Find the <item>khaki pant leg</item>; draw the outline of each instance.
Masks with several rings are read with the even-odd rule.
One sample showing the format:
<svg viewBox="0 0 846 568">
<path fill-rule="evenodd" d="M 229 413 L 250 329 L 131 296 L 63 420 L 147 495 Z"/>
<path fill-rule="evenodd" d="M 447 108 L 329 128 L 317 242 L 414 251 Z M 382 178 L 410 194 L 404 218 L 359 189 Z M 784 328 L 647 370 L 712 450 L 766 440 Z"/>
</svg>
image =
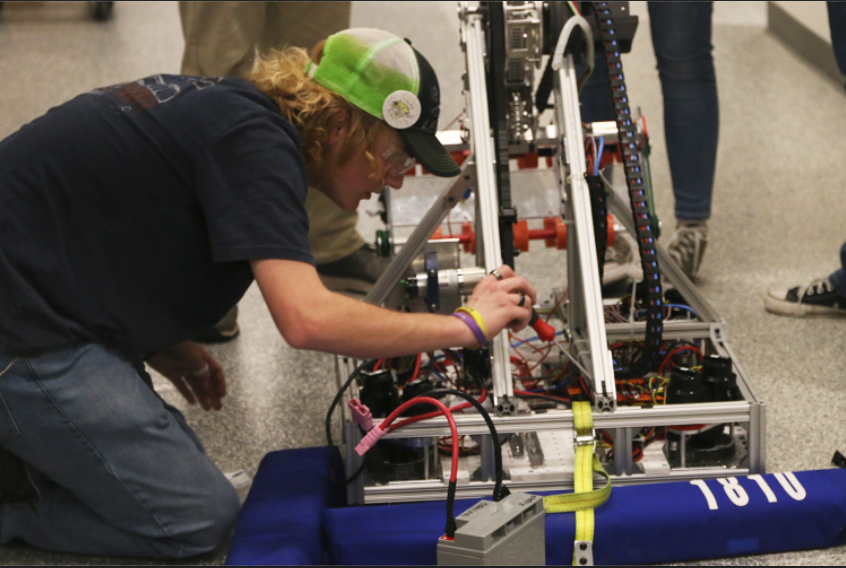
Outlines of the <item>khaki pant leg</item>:
<svg viewBox="0 0 846 568">
<path fill-rule="evenodd" d="M 251 68 L 256 47 L 261 51 L 288 46 L 302 47 L 309 50 L 320 41 L 332 34 L 349 27 L 351 2 L 179 2 L 179 9 L 185 43 L 181 74 L 207 76 L 244 76 Z M 316 263 L 323 264 L 338 260 L 356 251 L 365 243 L 356 229 L 357 213 L 344 211 L 319 191 L 310 188 L 305 205 L 310 224 L 309 241 Z"/>
<path fill-rule="evenodd" d="M 305 207 L 309 217 L 309 241 L 316 264 L 324 264 L 341 259 L 351 254 L 363 246 L 365 242 L 356 229 L 357 219 L 357 213 L 344 211 L 319 190 L 310 188 L 305 202 Z"/>
<path fill-rule="evenodd" d="M 250 70 L 254 59 L 255 49 L 261 40 L 265 27 L 267 8 L 267 2 L 179 2 L 179 10 L 185 45 L 181 69 L 181 73 L 185 75 L 241 77 Z"/>
<path fill-rule="evenodd" d="M 268 4 L 267 22 L 260 46 L 261 50 L 291 46 L 303 47 L 310 52 L 316 44 L 330 35 L 349 27 L 351 2 L 277 2 Z M 310 223 L 309 242 L 316 264 L 324 264 L 338 260 L 356 251 L 364 244 L 364 240 L 356 230 L 357 213 L 344 211 L 317 189 L 310 188 L 305 204 Z"/>
<path fill-rule="evenodd" d="M 337 32 L 349 28 L 350 22 L 351 2 L 346 1 L 338 2 L 268 2 L 266 25 L 259 48 L 262 52 L 272 47 L 278 49 L 288 46 L 301 47 L 309 51 L 320 41 Z"/>
</svg>

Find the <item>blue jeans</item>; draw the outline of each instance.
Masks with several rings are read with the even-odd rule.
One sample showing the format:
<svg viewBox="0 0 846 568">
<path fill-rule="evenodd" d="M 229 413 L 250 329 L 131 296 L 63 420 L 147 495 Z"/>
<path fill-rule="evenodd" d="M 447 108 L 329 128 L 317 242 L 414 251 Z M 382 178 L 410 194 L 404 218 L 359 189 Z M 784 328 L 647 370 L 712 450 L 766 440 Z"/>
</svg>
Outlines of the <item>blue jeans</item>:
<svg viewBox="0 0 846 568">
<path fill-rule="evenodd" d="M 0 443 L 24 460 L 40 498 L 36 506 L 10 505 L 0 506 L 0 545 L 18 538 L 40 549 L 84 554 L 181 558 L 210 551 L 230 532 L 239 510 L 238 497 L 231 484 L 204 453 L 201 443 L 178 410 L 164 402 L 153 390 L 149 376 L 142 377 L 131 364 L 95 343 L 53 351 L 38 357 L 18 360 L 0 380 Z M 0 355 L 0 370 L 5 369 L 12 358 Z"/>
<path fill-rule="evenodd" d="M 719 112 L 716 80 L 712 54 L 711 33 L 712 2 L 648 2 L 652 40 L 662 87 L 666 143 L 675 199 L 675 216 L 680 221 L 702 221 L 710 218 L 719 128 Z M 595 71 L 581 92 L 582 119 L 587 122 L 615 120 L 615 116 L 604 52 L 596 55 Z"/>
<path fill-rule="evenodd" d="M 842 74 L 846 75 L 846 4 L 839 2 L 827 2 L 833 49 L 838 66 Z M 829 279 L 837 293 L 841 296 L 846 297 L 846 242 L 840 250 L 841 268 L 832 274 Z"/>
</svg>

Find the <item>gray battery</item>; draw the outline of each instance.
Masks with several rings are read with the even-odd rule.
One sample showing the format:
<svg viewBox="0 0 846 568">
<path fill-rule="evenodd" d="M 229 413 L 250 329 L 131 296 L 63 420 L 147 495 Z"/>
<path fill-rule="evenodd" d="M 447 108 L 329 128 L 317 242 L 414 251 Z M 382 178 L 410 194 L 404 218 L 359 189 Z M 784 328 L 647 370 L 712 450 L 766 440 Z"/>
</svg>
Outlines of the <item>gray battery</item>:
<svg viewBox="0 0 846 568">
<path fill-rule="evenodd" d="M 439 539 L 437 548 L 438 565 L 492 566 L 499 565 L 546 565 L 545 554 L 545 531 L 543 497 L 521 493 L 514 493 L 499 502 L 481 501 L 456 518 L 458 527 L 454 540 Z"/>
</svg>

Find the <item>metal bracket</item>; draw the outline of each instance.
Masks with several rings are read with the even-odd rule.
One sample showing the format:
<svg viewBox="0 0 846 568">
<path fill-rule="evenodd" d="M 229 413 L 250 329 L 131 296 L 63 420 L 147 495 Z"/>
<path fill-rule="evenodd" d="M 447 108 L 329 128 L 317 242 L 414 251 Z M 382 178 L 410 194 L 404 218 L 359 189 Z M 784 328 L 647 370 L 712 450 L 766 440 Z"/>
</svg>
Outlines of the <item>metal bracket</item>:
<svg viewBox="0 0 846 568">
<path fill-rule="evenodd" d="M 575 541 L 574 545 L 575 559 L 574 564 L 577 566 L 593 566 L 594 564 L 592 548 L 592 541 Z"/>
<path fill-rule="evenodd" d="M 438 277 L 438 258 L 436 252 L 429 252 L 425 254 L 424 262 L 427 279 L 427 286 L 426 301 L 428 306 L 431 311 L 436 312 L 440 306 L 440 299 Z"/>
<path fill-rule="evenodd" d="M 595 452 L 596 442 L 596 435 L 595 428 L 591 428 L 591 435 L 579 435 L 575 429 L 573 432 L 574 433 L 573 440 L 574 438 L 573 444 L 575 448 L 586 446 L 592 446 Z"/>
</svg>

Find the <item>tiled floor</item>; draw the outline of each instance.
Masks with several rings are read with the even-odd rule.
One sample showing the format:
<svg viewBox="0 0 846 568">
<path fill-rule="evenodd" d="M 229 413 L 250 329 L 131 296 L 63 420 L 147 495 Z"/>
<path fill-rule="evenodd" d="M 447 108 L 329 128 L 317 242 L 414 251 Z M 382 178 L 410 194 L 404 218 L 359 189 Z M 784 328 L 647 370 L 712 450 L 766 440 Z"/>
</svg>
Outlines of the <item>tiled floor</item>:
<svg viewBox="0 0 846 568">
<path fill-rule="evenodd" d="M 846 153 L 846 98 L 842 89 L 812 69 L 766 31 L 765 2 L 719 3 L 715 10 L 714 44 L 721 106 L 720 145 L 709 250 L 697 285 L 729 324 L 729 341 L 767 407 L 768 472 L 826 468 L 835 449 L 846 449 L 842 416 L 846 408 L 846 398 L 842 386 L 846 355 L 839 338 L 846 322 L 835 319 L 795 320 L 765 313 L 761 297 L 769 287 L 801 284 L 835 270 L 845 233 L 841 217 L 846 210 L 839 196 L 843 178 L 842 156 Z M 178 72 L 183 43 L 174 2 L 116 2 L 114 19 L 101 24 L 90 20 L 85 3 L 6 3 L 0 18 L 0 136 L 6 136 L 50 107 L 89 89 L 159 72 Z M 240 304 L 242 334 L 236 341 L 212 349 L 228 373 L 230 388 L 223 411 L 209 414 L 188 406 L 163 382 L 156 383 L 168 400 L 182 408 L 222 470 L 242 468 L 253 474 L 263 454 L 272 450 L 323 444 L 323 417 L 334 390 L 334 360 L 329 354 L 293 351 L 278 335 L 255 287 Z M 442 115 L 447 121 L 461 111 L 460 77 L 463 67 L 454 2 L 354 2 L 352 26 L 383 27 L 408 38 L 431 61 L 440 77 L 443 95 Z M 672 197 L 662 129 L 662 102 L 647 26 L 640 27 L 632 54 L 624 57 L 632 100 L 649 119 L 658 212 L 667 233 L 673 232 Z M 139 563 L 120 559 L 53 554 L 18 545 L 0 549 L 1 564 L 72 564 Z M 839 549 L 724 560 L 720 564 L 844 564 L 846 551 Z M 519 258 L 518 269 L 537 275 L 534 284 L 543 291 L 557 284 L 537 265 L 549 257 L 529 254 Z M 226 545 L 189 563 L 218 564 L 225 559 Z M 361 231 L 370 239 L 377 222 L 362 214 Z M 645 16 L 645 2 L 632 2 L 632 11 Z"/>
</svg>

